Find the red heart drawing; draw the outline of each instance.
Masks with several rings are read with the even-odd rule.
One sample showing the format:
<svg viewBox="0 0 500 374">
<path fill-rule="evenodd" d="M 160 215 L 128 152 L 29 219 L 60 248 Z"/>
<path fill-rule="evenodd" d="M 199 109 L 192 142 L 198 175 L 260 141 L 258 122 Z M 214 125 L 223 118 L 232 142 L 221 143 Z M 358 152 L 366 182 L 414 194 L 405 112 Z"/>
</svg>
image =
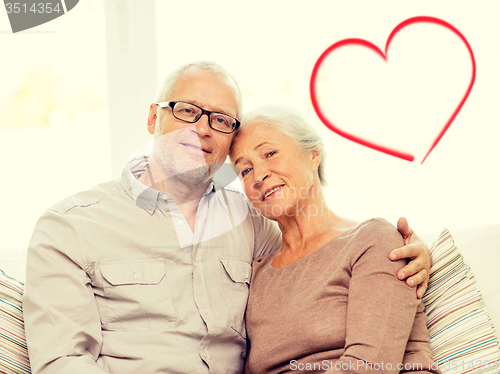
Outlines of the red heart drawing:
<svg viewBox="0 0 500 374">
<path fill-rule="evenodd" d="M 385 48 L 385 53 L 380 50 L 377 46 L 366 40 L 353 38 L 349 39 L 345 39 L 337 42 L 324 51 L 315 64 L 310 81 L 310 93 L 313 106 L 318 116 L 325 125 L 331 130 L 341 136 L 362 145 L 387 154 L 393 156 L 409 161 L 414 161 L 414 155 L 389 148 L 349 133 L 339 128 L 328 119 L 323 113 L 318 102 L 316 91 L 316 83 L 317 75 L 322 63 L 328 55 L 337 49 L 349 45 L 355 45 L 368 48 L 376 53 L 386 62 L 389 46 L 392 40 L 397 33 L 404 28 L 410 25 L 418 23 L 433 23 L 444 27 L 450 30 L 460 38 L 467 48 L 472 62 L 472 73 L 469 85 L 463 97 L 433 142 L 426 154 L 421 163 L 422 164 L 441 139 L 448 129 L 467 99 L 474 84 L 476 73 L 476 65 L 473 52 L 467 40 L 459 30 L 449 23 L 443 20 L 437 18 L 425 16 L 418 16 L 406 20 L 397 25 L 388 37 Z"/>
</svg>

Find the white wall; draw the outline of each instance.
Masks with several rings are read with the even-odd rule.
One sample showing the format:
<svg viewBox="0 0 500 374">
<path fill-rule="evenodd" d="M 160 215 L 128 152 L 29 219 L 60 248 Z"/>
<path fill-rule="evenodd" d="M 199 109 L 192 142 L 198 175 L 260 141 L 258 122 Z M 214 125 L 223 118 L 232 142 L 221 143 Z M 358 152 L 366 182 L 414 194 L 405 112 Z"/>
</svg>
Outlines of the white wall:
<svg viewBox="0 0 500 374">
<path fill-rule="evenodd" d="M 267 103 L 282 103 L 299 108 L 320 131 L 327 146 L 327 175 L 330 183 L 326 190 L 330 204 L 340 213 L 359 220 L 379 215 L 395 222 L 399 216 L 406 216 L 419 232 L 436 231 L 445 225 L 454 226 L 499 222 L 500 199 L 496 196 L 500 186 L 497 164 L 500 160 L 500 149 L 497 145 L 500 135 L 500 3 L 495 0 L 478 1 L 450 0 L 412 2 L 392 0 L 368 1 L 343 1 L 317 0 L 306 3 L 260 0 L 249 2 L 219 1 L 212 2 L 196 1 L 190 3 L 189 25 L 183 17 L 169 17 L 174 13 L 182 16 L 181 6 L 157 0 L 159 76 L 163 76 L 177 65 L 194 60 L 206 59 L 218 61 L 235 76 L 245 94 L 244 109 Z M 387 38 L 395 26 L 414 16 L 428 16 L 440 18 L 452 24 L 466 37 L 473 49 L 477 65 L 477 75 L 471 94 L 450 128 L 423 165 L 402 160 L 369 149 L 344 139 L 326 128 L 312 109 L 309 90 L 309 81 L 316 59 L 332 44 L 344 38 L 363 38 L 384 49 Z M 414 25 L 397 35 L 390 47 L 388 65 L 367 53 L 354 54 L 358 59 L 347 59 L 330 70 L 332 100 L 327 104 L 333 108 L 339 97 L 345 110 L 340 116 L 347 127 L 352 126 L 361 133 L 382 134 L 382 139 L 389 139 L 399 127 L 405 129 L 395 144 L 413 149 L 419 161 L 465 91 L 471 74 L 471 63 L 463 43 L 448 31 L 437 26 Z"/>
</svg>

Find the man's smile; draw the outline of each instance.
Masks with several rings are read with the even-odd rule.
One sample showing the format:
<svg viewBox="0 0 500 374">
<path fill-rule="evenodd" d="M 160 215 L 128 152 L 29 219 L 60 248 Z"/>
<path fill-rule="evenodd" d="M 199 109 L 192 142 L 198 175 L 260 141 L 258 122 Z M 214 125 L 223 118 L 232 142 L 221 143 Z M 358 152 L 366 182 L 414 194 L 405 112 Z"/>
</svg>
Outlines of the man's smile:
<svg viewBox="0 0 500 374">
<path fill-rule="evenodd" d="M 199 151 L 202 151 L 206 153 L 210 153 L 212 152 L 208 150 L 192 144 L 188 143 L 179 143 L 182 145 L 188 148 L 195 149 Z"/>
</svg>

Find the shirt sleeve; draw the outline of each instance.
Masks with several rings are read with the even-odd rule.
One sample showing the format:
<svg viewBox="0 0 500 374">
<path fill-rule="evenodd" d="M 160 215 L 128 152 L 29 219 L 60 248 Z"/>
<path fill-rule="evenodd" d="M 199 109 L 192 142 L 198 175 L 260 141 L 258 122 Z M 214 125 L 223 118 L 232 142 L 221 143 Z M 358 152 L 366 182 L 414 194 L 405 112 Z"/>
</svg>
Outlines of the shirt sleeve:
<svg viewBox="0 0 500 374">
<path fill-rule="evenodd" d="M 366 230 L 366 244 L 361 251 L 353 256 L 351 279 L 349 284 L 346 329 L 345 353 L 339 358 L 330 363 L 329 373 L 372 373 L 377 370 L 386 373 L 397 373 L 405 370 L 401 365 L 408 362 L 403 361 L 410 334 L 414 337 L 422 337 L 428 341 L 428 336 L 421 301 L 416 298 L 414 289 L 397 279 L 396 273 L 405 263 L 405 259 L 394 262 L 389 260 L 389 253 L 394 249 L 403 246 L 403 239 L 394 226 L 383 220 L 374 220 L 370 225 L 375 228 Z M 437 371 L 431 370 L 432 361 L 429 347 L 427 354 L 415 358 L 419 366 L 414 367 L 412 371 L 424 370 Z M 421 361 L 423 357 L 428 359 Z"/>
<path fill-rule="evenodd" d="M 252 207 L 250 212 L 254 221 L 254 239 L 255 237 L 254 246 L 254 253 L 253 260 L 263 255 L 277 250 L 281 247 L 282 243 L 281 231 L 280 231 L 276 222 L 267 219 L 261 215 Z"/>
<path fill-rule="evenodd" d="M 85 270 L 84 260 L 80 249 L 75 218 L 49 210 L 38 221 L 28 248 L 26 282 L 23 300 L 23 309 L 28 350 L 33 374 L 41 373 L 78 374 L 103 374 L 108 372 L 98 366 L 96 362 L 102 345 L 102 335 L 99 315 L 94 294 L 92 290 L 90 278 Z"/>
</svg>

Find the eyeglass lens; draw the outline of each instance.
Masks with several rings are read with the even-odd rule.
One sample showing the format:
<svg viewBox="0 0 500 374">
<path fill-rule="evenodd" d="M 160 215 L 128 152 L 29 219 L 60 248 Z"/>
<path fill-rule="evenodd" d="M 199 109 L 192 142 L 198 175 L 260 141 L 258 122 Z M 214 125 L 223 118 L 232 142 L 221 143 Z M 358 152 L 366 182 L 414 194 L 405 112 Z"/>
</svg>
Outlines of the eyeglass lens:
<svg viewBox="0 0 500 374">
<path fill-rule="evenodd" d="M 177 102 L 173 109 L 173 113 L 176 118 L 192 123 L 196 122 L 200 118 L 202 114 L 202 110 L 196 106 L 188 103 L 181 102 Z M 235 119 L 227 115 L 219 113 L 211 113 L 210 115 L 211 127 L 216 130 L 227 133 L 231 133 L 236 125 Z"/>
</svg>

